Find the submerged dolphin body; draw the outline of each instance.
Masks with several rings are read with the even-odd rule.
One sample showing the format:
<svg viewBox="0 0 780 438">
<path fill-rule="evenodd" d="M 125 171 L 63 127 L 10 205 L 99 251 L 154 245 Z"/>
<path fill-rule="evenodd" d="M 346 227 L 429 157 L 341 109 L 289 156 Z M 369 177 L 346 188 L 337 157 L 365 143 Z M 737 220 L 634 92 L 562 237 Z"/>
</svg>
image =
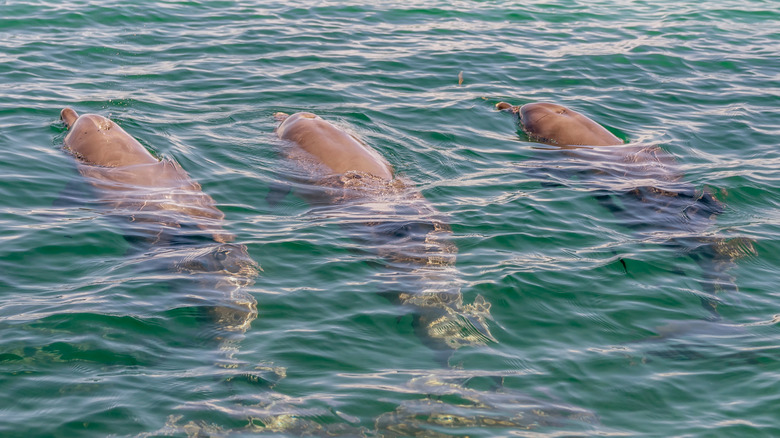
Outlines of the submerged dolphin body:
<svg viewBox="0 0 780 438">
<path fill-rule="evenodd" d="M 457 273 L 454 264 L 457 248 L 450 240 L 451 231 L 438 212 L 417 192 L 395 177 L 393 170 L 384 158 L 367 145 L 320 117 L 310 113 L 298 113 L 290 116 L 277 115 L 282 122 L 276 131 L 280 139 L 289 141 L 293 147 L 287 151 L 289 158 L 308 170 L 314 183 L 326 192 L 329 205 L 327 213 L 342 218 L 345 225 L 354 231 L 354 238 L 383 257 L 394 272 L 387 276 L 389 293 L 395 301 L 411 310 L 415 317 L 415 327 L 421 339 L 435 350 L 446 353 L 465 345 L 482 345 L 494 341 L 487 324 L 490 305 L 479 295 L 473 304 L 465 304 L 457 282 Z"/>
<path fill-rule="evenodd" d="M 214 200 L 173 160 L 159 160 L 134 138 L 112 121 L 100 115 L 88 114 L 80 116 L 71 108 L 64 108 L 60 116 L 70 130 L 64 140 L 64 146 L 76 159 L 78 170 L 95 189 L 101 203 L 107 205 L 115 215 L 126 217 L 134 224 L 131 231 L 141 240 L 150 244 L 157 253 L 153 260 L 165 263 L 172 271 L 190 275 L 200 283 L 199 290 L 189 296 L 197 298 L 198 304 L 207 309 L 211 319 L 222 333 L 243 333 L 257 314 L 255 299 L 243 289 L 252 284 L 258 273 L 258 265 L 250 257 L 244 245 L 231 243 L 234 237 L 222 228 L 223 213 L 216 208 Z"/>
</svg>

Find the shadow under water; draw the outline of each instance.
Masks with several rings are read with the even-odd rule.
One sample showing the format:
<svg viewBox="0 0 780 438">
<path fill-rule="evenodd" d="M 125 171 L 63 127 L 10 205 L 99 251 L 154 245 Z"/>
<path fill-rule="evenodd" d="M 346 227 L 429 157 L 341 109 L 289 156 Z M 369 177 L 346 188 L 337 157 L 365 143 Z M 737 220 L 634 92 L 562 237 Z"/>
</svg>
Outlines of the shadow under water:
<svg viewBox="0 0 780 438">
<path fill-rule="evenodd" d="M 378 416 L 371 425 L 361 425 L 361 421 L 331 408 L 300 408 L 313 400 L 306 397 L 288 397 L 274 392 L 263 392 L 239 399 L 205 401 L 211 409 L 236 419 L 249 419 L 243 426 L 230 429 L 220 426 L 230 422 L 184 421 L 182 415 L 172 415 L 162 429 L 146 436 L 173 435 L 185 433 L 188 437 L 246 435 L 301 436 L 375 437 L 380 438 L 403 437 L 490 436 L 531 431 L 538 434 L 553 431 L 571 436 L 575 431 L 584 435 L 602 429 L 598 417 L 592 412 L 566 404 L 539 400 L 502 385 L 504 377 L 516 377 L 516 373 L 497 374 L 493 372 L 446 369 L 438 371 L 392 370 L 368 376 L 360 375 L 362 387 L 372 387 L 371 378 L 378 378 L 375 389 L 392 392 L 393 396 L 401 394 L 405 399 L 392 411 Z M 412 377 L 407 382 L 396 386 L 388 382 L 398 377 L 404 379 L 408 375 Z M 474 381 L 489 382 L 489 388 L 471 387 Z M 198 408 L 204 403 L 192 404 L 191 408 Z"/>
<path fill-rule="evenodd" d="M 380 281 L 380 293 L 412 314 L 415 331 L 422 342 L 435 351 L 439 360 L 445 365 L 452 351 L 465 346 L 478 346 L 496 342 L 489 330 L 490 304 L 479 294 L 472 304 L 464 304 L 460 286 L 459 273 L 455 265 L 457 247 L 451 240 L 452 233 L 442 214 L 423 198 L 421 194 L 398 179 L 389 182 L 360 172 L 351 171 L 342 175 L 329 177 L 322 193 L 332 204 L 316 208 L 313 212 L 323 217 L 336 218 L 354 241 L 358 242 L 365 251 L 378 255 L 384 265 L 376 274 Z"/>
<path fill-rule="evenodd" d="M 471 434 L 480 435 L 489 430 L 491 435 L 521 430 L 543 430 L 550 427 L 556 430 L 581 429 L 600 423 L 597 416 L 586 410 L 564 404 L 541 401 L 514 390 L 498 386 L 488 390 L 468 388 L 469 380 L 479 378 L 487 378 L 491 381 L 499 381 L 504 376 L 460 370 L 455 372 L 422 375 L 414 378 L 407 384 L 407 391 L 417 396 L 404 402 L 396 410 L 378 417 L 375 426 L 379 437 L 440 437 Z"/>
<path fill-rule="evenodd" d="M 100 206 L 112 216 L 127 224 L 122 226 L 124 237 L 132 246 L 127 258 L 151 275 L 155 272 L 186 275 L 190 281 L 185 291 L 177 291 L 186 299 L 181 302 L 206 310 L 207 318 L 222 334 L 217 338 L 234 343 L 238 334 L 243 334 L 257 315 L 256 300 L 246 290 L 258 275 L 259 266 L 250 256 L 245 245 L 230 242 L 235 238 L 222 229 L 222 212 L 217 209 L 212 198 L 202 192 L 199 185 L 190 179 L 177 163 L 169 159 L 149 164 L 106 166 L 87 162 L 74 153 L 78 170 L 92 189 L 79 192 L 87 202 Z M 75 196 L 72 184 L 68 194 L 73 202 Z M 103 148 L 110 148 L 113 144 L 107 143 Z"/>
</svg>

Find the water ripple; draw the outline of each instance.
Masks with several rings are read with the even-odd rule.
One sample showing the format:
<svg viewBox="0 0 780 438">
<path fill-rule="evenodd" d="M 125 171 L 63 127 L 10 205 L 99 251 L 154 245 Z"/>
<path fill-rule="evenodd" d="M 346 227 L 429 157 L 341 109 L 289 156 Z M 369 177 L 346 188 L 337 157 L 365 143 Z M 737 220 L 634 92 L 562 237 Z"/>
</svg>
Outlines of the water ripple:
<svg viewBox="0 0 780 438">
<path fill-rule="evenodd" d="M 0 243 L 0 434 L 7 436 L 58 435 L 252 434 L 402 436 L 412 434 L 526 435 L 777 435 L 775 373 L 778 339 L 775 283 L 778 250 L 778 139 L 777 7 L 769 0 L 664 3 L 649 1 L 394 1 L 372 4 L 354 1 L 239 1 L 77 2 L 3 1 L 0 16 Z M 345 231 L 342 217 L 325 216 L 282 154 L 273 113 L 313 111 L 345 128 L 384 155 L 402 177 L 448 217 L 458 249 L 457 280 L 466 303 L 482 295 L 492 306 L 494 345 L 456 351 L 446 370 L 415 334 L 414 320 L 384 297 L 386 263 Z M 209 303 L 191 301 L 193 294 L 211 298 L 189 276 L 161 268 L 165 254 L 133 251 L 128 223 L 69 187 L 80 180 L 70 157 L 60 149 L 66 131 L 57 118 L 64 105 L 110 117 L 158 156 L 175 159 L 226 214 L 225 224 L 265 271 L 247 292 L 258 301 L 258 317 L 240 340 L 202 322 Z M 583 112 L 634 145 L 660 146 L 679 179 L 621 166 L 613 160 L 565 154 L 530 142 L 508 115 L 493 110 L 496 102 L 555 101 Z M 679 193 L 709 193 L 724 205 L 718 217 L 685 221 L 686 204 L 636 194 L 636 188 L 673 186 Z"/>
</svg>

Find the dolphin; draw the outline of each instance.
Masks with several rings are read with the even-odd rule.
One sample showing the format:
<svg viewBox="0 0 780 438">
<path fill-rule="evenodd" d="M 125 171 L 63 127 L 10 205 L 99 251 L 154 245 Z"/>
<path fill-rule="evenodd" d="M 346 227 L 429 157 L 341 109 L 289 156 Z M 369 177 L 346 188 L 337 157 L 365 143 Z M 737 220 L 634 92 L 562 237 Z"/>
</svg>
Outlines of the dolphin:
<svg viewBox="0 0 780 438">
<path fill-rule="evenodd" d="M 490 304 L 479 295 L 473 304 L 464 304 L 457 280 L 457 272 L 454 265 L 457 248 L 451 241 L 451 230 L 438 211 L 417 192 L 396 176 L 390 164 L 375 150 L 349 133 L 312 113 L 303 112 L 290 115 L 276 114 L 281 123 L 276 130 L 278 136 L 293 146 L 287 151 L 288 158 L 309 170 L 313 184 L 325 187 L 331 208 L 329 213 L 343 217 L 345 225 L 355 227 L 354 238 L 378 253 L 395 271 L 388 285 L 392 299 L 413 312 L 415 328 L 422 341 L 435 350 L 448 355 L 455 349 L 468 345 L 484 345 L 495 341 L 487 324 Z"/>
<path fill-rule="evenodd" d="M 222 228 L 224 215 L 216 206 L 214 200 L 202 190 L 174 160 L 159 160 L 121 127 L 106 117 L 94 114 L 79 115 L 71 108 L 63 108 L 61 116 L 69 131 L 64 140 L 64 148 L 75 157 L 78 170 L 97 191 L 101 201 L 119 215 L 125 216 L 136 225 L 139 233 L 156 248 L 166 248 L 158 253 L 157 260 L 166 260 L 174 271 L 193 275 L 205 282 L 203 292 L 215 290 L 222 293 L 221 302 L 206 304 L 212 319 L 223 331 L 243 333 L 257 314 L 256 300 L 243 289 L 254 282 L 259 266 L 249 255 L 244 245 L 232 243 L 235 237 Z"/>
<path fill-rule="evenodd" d="M 685 183 L 673 157 L 656 145 L 627 144 L 593 120 L 569 108 L 557 104 L 541 102 L 515 106 L 505 102 L 496 103 L 496 109 L 513 114 L 521 128 L 531 140 L 560 147 L 568 157 L 575 157 L 550 168 L 570 168 L 582 180 L 589 180 L 595 192 L 597 200 L 630 227 L 646 231 L 654 241 L 662 230 L 667 232 L 662 235 L 671 236 L 665 243 L 685 251 L 703 269 L 704 277 L 702 284 L 709 296 L 701 296 L 702 303 L 715 320 L 721 319 L 716 309 L 717 302 L 713 297 L 724 288 L 736 289 L 732 279 L 725 272 L 735 258 L 756 253 L 748 239 L 737 238 L 729 240 L 702 236 L 702 230 L 711 225 L 715 217 L 724 211 L 724 205 L 708 190 L 696 190 L 690 183 Z"/>
</svg>

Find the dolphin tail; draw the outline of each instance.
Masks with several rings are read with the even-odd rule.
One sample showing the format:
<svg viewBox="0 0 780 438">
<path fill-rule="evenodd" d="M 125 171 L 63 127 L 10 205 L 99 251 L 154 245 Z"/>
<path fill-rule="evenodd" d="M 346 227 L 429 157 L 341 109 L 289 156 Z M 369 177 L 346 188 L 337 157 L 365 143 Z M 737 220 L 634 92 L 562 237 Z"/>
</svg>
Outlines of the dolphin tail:
<svg viewBox="0 0 780 438">
<path fill-rule="evenodd" d="M 70 107 L 65 107 L 61 112 L 61 119 L 66 125 L 69 130 L 71 127 L 79 117 L 78 113 Z"/>
</svg>

